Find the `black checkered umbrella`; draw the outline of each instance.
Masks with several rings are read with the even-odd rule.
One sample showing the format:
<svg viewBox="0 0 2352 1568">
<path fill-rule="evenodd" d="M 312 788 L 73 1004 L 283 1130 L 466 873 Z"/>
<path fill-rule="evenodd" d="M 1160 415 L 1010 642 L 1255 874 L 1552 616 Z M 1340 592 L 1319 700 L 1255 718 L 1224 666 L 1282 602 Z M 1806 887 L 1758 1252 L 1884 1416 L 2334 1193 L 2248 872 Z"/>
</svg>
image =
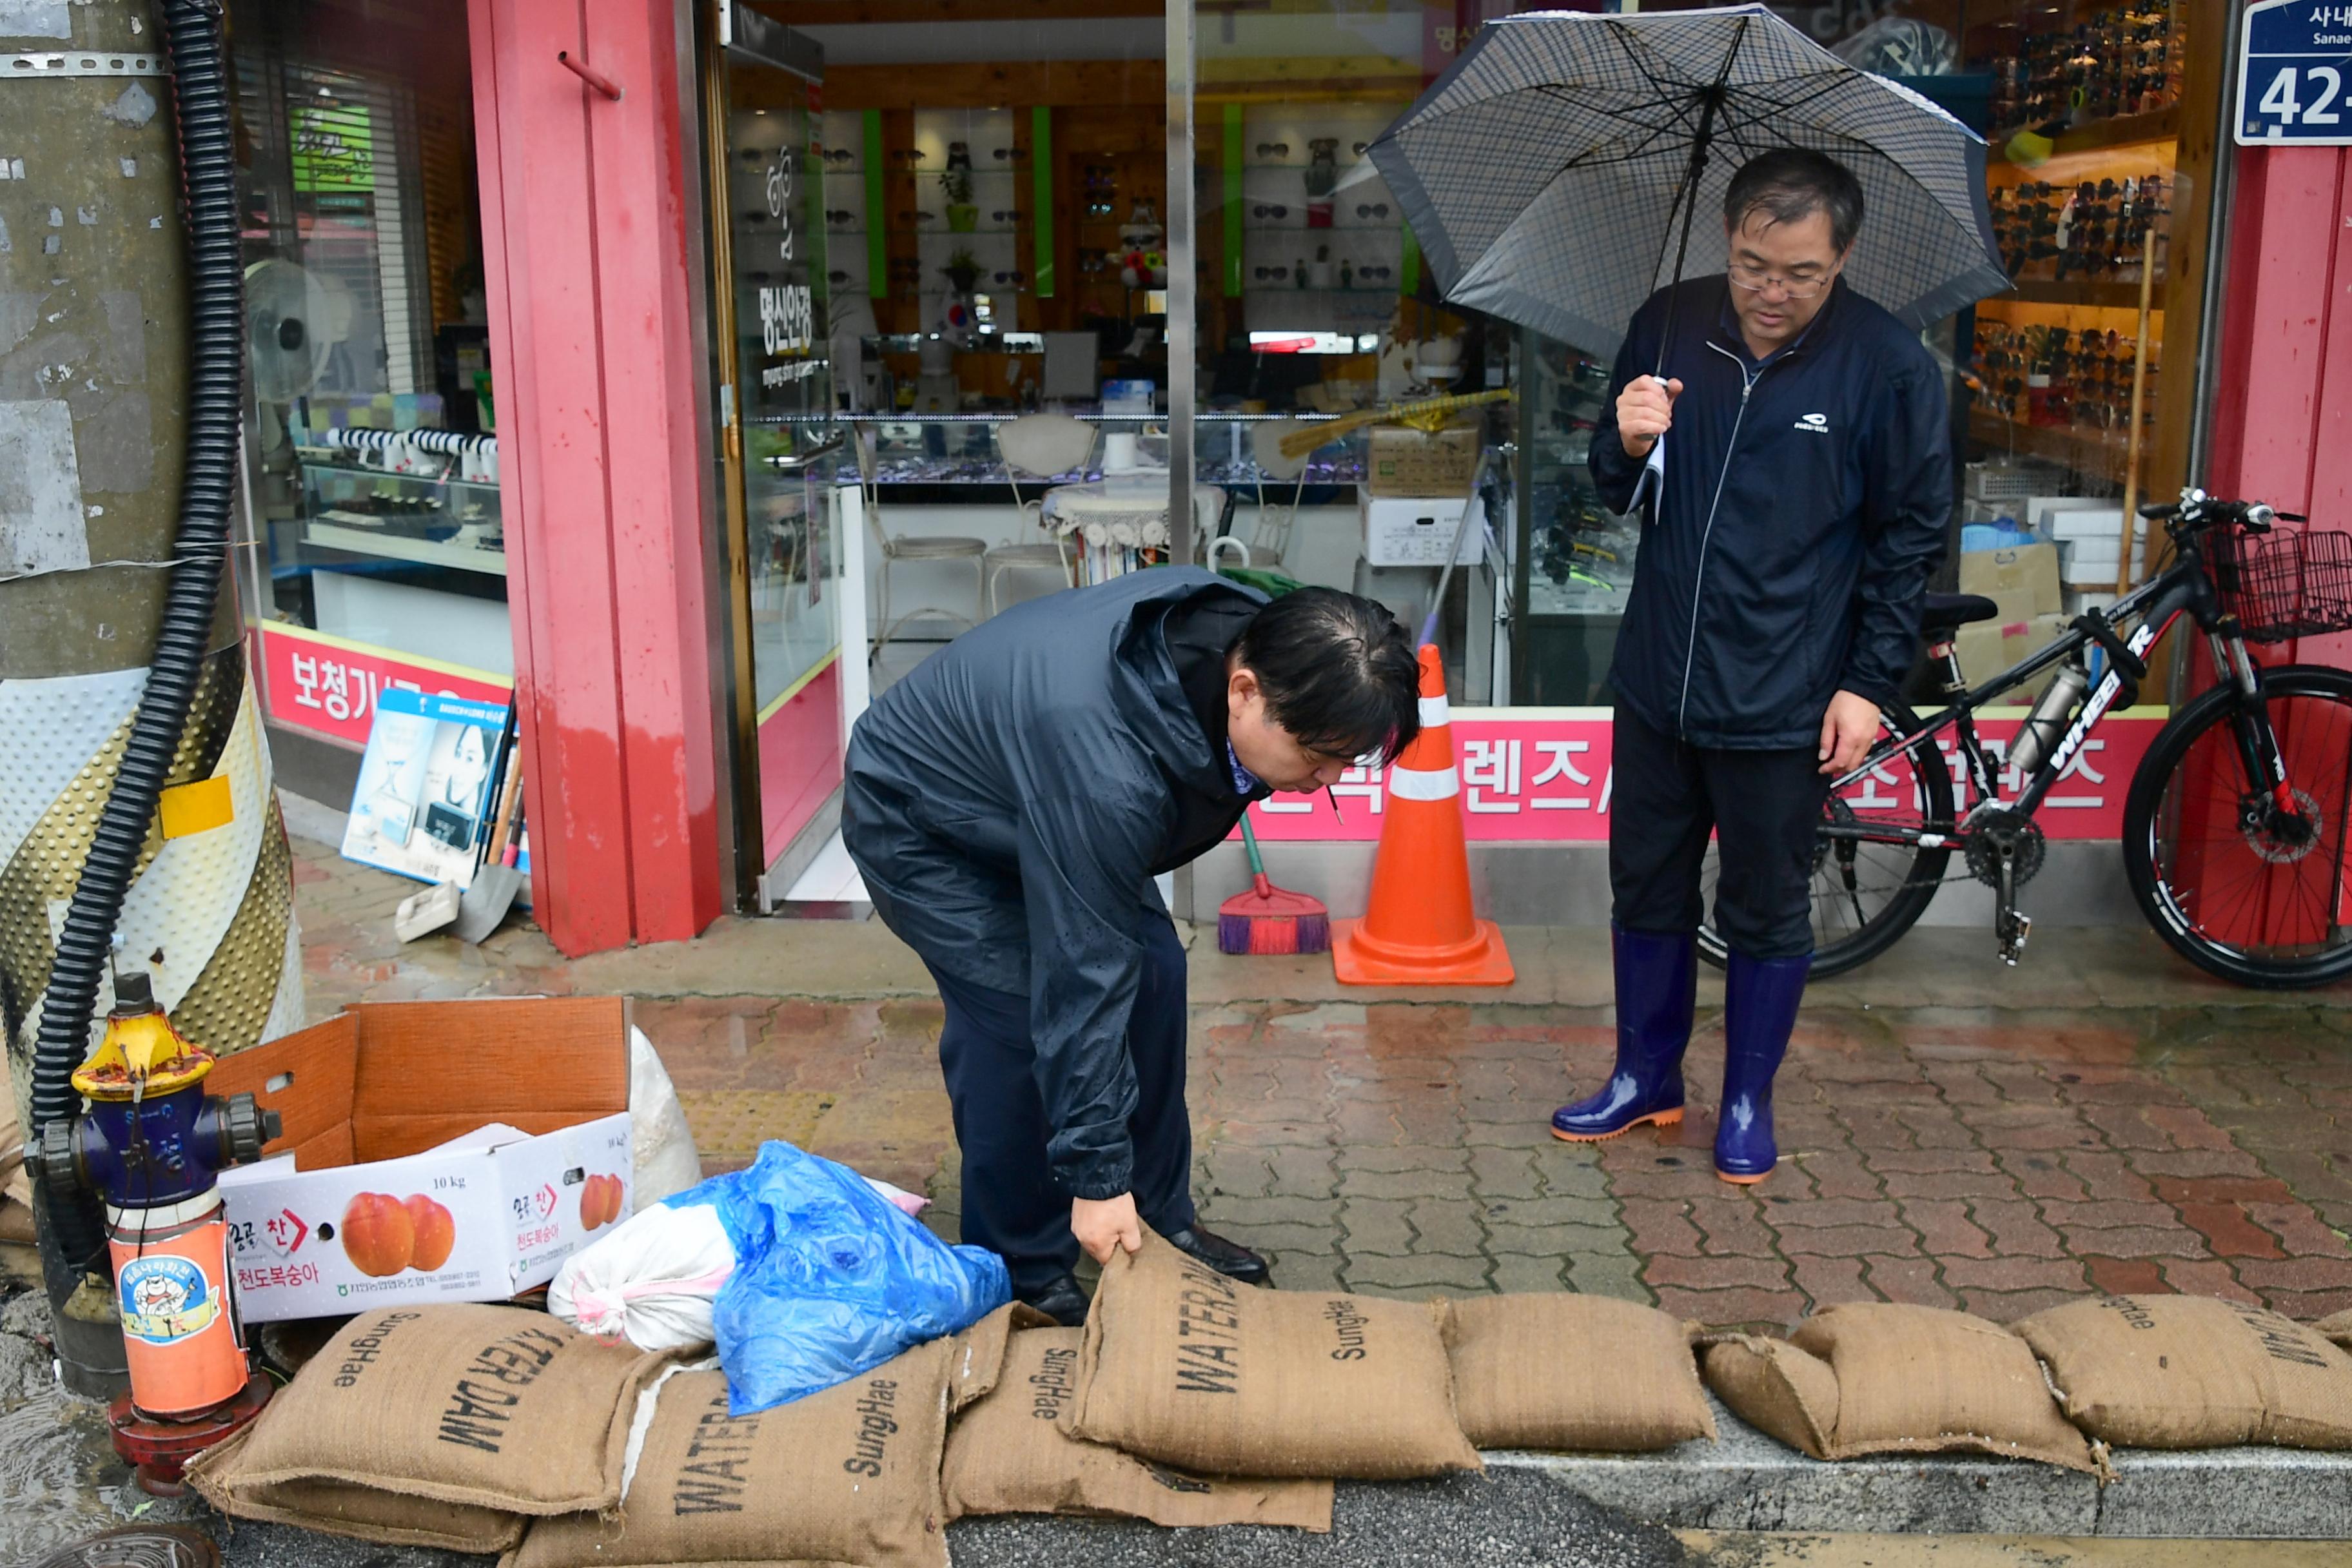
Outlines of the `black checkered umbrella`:
<svg viewBox="0 0 2352 1568">
<path fill-rule="evenodd" d="M 1779 145 L 1819 149 L 1851 166 L 1865 189 L 1865 221 L 1844 276 L 1856 289 L 1919 327 L 2009 286 L 1990 226 L 1983 140 L 1917 93 L 1839 60 L 1759 4 L 1717 9 L 1631 14 L 1527 13 L 1486 26 L 1461 58 L 1370 146 L 1369 156 L 1396 195 L 1445 299 L 1522 323 L 1591 352 L 1612 353 L 1632 314 L 1654 289 L 1687 274 L 1721 271 L 1727 256 L 1721 223 L 1693 216 L 1718 212 L 1728 178 L 1749 156 Z"/>
</svg>

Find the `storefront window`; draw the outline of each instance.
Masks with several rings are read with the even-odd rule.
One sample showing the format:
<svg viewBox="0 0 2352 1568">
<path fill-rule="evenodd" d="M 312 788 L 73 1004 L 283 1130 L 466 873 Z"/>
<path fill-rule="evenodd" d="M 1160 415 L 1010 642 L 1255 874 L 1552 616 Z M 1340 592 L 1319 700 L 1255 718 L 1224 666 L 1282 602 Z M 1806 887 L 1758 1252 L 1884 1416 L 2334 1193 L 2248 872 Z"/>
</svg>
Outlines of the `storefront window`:
<svg viewBox="0 0 2352 1568">
<path fill-rule="evenodd" d="M 465 8 L 451 0 L 400 7 L 240 0 L 231 5 L 251 402 L 247 421 L 247 595 L 271 721 L 355 745 L 364 742 L 377 692 L 391 684 L 488 696 L 510 681 L 512 668 L 493 378 L 488 354 Z"/>
</svg>

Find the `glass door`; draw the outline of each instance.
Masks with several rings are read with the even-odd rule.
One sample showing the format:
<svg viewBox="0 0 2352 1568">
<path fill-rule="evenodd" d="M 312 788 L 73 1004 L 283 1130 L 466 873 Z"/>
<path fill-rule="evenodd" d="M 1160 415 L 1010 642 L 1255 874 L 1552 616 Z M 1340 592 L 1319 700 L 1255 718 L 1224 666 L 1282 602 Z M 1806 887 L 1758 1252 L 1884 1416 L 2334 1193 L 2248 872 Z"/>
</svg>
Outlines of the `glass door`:
<svg viewBox="0 0 2352 1568">
<path fill-rule="evenodd" d="M 740 895 L 763 908 L 773 904 L 833 830 L 845 740 L 841 695 L 841 563 L 831 462 L 839 440 L 834 423 L 817 90 L 824 58 L 812 42 L 743 5 L 719 0 L 707 82 L 714 316 L 730 554 Z"/>
</svg>

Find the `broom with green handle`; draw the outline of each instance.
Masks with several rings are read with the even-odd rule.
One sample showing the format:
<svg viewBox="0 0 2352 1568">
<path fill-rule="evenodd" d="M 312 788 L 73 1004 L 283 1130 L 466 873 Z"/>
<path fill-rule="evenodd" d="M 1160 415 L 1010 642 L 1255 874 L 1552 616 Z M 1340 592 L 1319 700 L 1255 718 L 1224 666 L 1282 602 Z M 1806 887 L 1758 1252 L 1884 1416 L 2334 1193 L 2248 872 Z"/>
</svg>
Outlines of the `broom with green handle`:
<svg viewBox="0 0 2352 1568">
<path fill-rule="evenodd" d="M 1270 884 L 1253 827 L 1245 811 L 1240 823 L 1253 879 L 1253 889 L 1227 900 L 1219 909 L 1219 949 L 1228 954 L 1281 954 L 1322 952 L 1329 949 L 1329 915 L 1325 904 L 1307 895 L 1276 888 Z"/>
</svg>

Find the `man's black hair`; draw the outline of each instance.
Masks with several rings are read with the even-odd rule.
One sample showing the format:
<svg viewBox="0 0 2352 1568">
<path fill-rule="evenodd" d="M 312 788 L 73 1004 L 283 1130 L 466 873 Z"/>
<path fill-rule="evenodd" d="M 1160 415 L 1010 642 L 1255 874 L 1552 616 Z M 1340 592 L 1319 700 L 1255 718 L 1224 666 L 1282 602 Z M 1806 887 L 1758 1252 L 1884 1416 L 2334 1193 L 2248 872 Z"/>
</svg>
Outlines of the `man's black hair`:
<svg viewBox="0 0 2352 1568">
<path fill-rule="evenodd" d="M 1809 149 L 1779 147 L 1753 157 L 1734 174 L 1725 195 L 1724 212 L 1728 231 L 1738 235 L 1750 214 L 1761 210 L 1774 225 L 1800 221 L 1817 211 L 1828 214 L 1834 248 L 1842 255 L 1851 247 L 1863 221 L 1864 202 L 1861 184 L 1850 169 L 1829 155 Z"/>
<path fill-rule="evenodd" d="M 1419 677 L 1416 655 L 1402 626 L 1378 603 L 1328 587 L 1303 587 L 1274 600 L 1253 618 L 1235 645 L 1234 656 L 1257 677 L 1273 720 L 1307 748 L 1334 758 L 1377 754 L 1383 763 L 1393 759 L 1419 731 Z"/>
</svg>

